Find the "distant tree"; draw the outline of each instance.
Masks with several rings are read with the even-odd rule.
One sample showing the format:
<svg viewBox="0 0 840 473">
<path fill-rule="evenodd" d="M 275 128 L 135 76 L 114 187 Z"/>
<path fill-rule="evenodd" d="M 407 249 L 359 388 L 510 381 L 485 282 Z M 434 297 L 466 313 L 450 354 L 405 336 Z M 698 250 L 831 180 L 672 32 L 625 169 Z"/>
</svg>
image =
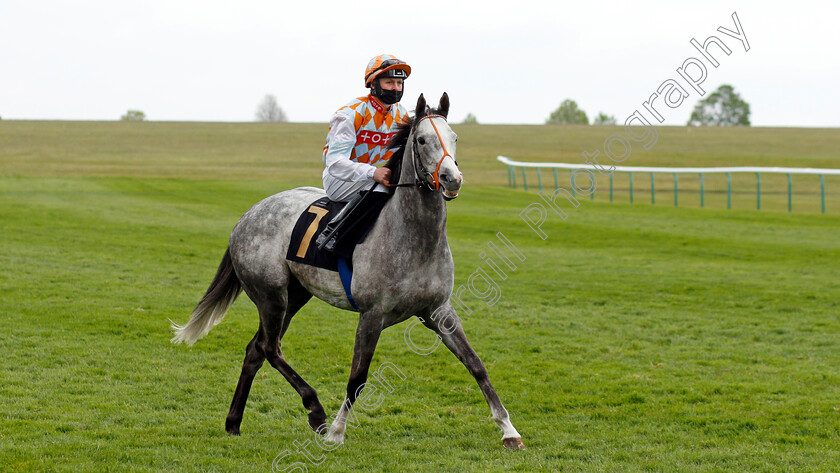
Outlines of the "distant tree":
<svg viewBox="0 0 840 473">
<path fill-rule="evenodd" d="M 262 101 L 258 106 L 256 113 L 256 120 L 263 122 L 284 122 L 288 120 L 285 114 L 278 104 L 276 97 L 273 95 L 269 94 L 264 97 Z"/>
<path fill-rule="evenodd" d="M 604 112 L 600 112 L 593 122 L 593 125 L 615 125 L 616 121 L 615 117 L 611 115 L 609 116 L 603 113 Z"/>
<path fill-rule="evenodd" d="M 468 113 L 466 117 L 464 119 L 462 123 L 463 124 L 467 125 L 468 124 L 478 124 L 478 120 L 477 120 L 476 116 L 471 113 Z"/>
<path fill-rule="evenodd" d="M 146 117 L 145 113 L 141 111 L 137 110 L 128 110 L 125 114 L 121 116 L 120 121 L 145 121 Z"/>
<path fill-rule="evenodd" d="M 555 111 L 551 113 L 550 117 L 546 120 L 546 124 L 588 124 L 589 122 L 586 113 L 578 108 L 576 102 L 570 99 L 565 99 Z"/>
<path fill-rule="evenodd" d="M 724 84 L 706 98 L 698 102 L 693 111 L 688 122 L 688 126 L 750 126 L 749 116 L 750 112 L 750 106 L 740 96 L 731 85 Z"/>
</svg>

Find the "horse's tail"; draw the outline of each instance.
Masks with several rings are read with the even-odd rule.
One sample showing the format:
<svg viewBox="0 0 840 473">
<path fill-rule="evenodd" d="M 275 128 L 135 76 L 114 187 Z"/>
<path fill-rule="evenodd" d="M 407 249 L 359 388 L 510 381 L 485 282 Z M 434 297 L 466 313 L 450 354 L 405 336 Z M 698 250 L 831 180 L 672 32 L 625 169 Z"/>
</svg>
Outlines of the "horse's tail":
<svg viewBox="0 0 840 473">
<path fill-rule="evenodd" d="M 171 327 L 175 334 L 171 342 L 177 344 L 183 342 L 191 345 L 204 336 L 216 325 L 220 323 L 225 314 L 242 290 L 241 284 L 235 273 L 231 260 L 230 251 L 228 247 L 213 280 L 203 297 L 193 311 L 189 321 L 182 326 L 172 323 Z"/>
</svg>

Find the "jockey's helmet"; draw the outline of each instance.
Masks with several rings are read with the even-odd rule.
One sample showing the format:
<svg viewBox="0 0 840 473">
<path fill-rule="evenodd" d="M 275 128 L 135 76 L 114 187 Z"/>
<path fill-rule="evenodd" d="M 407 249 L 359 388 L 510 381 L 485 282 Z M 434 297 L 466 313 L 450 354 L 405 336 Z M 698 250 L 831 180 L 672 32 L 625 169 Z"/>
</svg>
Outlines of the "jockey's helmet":
<svg viewBox="0 0 840 473">
<path fill-rule="evenodd" d="M 374 79 L 386 77 L 406 79 L 411 73 L 411 68 L 407 63 L 396 58 L 395 56 L 387 54 L 381 54 L 371 59 L 366 67 L 365 76 L 365 87 L 369 88 L 373 87 L 372 83 Z"/>
</svg>

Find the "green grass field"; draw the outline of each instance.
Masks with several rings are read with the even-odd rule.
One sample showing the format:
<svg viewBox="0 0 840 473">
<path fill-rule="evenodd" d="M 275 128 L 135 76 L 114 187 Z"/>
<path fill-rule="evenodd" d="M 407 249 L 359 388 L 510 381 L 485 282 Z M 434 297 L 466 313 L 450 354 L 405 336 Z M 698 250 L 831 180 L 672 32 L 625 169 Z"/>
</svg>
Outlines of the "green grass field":
<svg viewBox="0 0 840 473">
<path fill-rule="evenodd" d="M 243 295 L 220 325 L 192 348 L 170 345 L 169 319 L 183 323 L 211 280 L 239 215 L 261 198 L 298 185 L 319 185 L 325 125 L 21 122 L 0 123 L 0 311 L 0 471 L 214 471 L 270 472 L 277 456 L 290 451 L 273 466 L 278 472 L 300 461 L 312 472 L 367 471 L 714 471 L 840 471 L 840 182 L 828 180 L 828 215 L 820 215 L 812 184 L 795 181 L 794 213 L 786 213 L 786 182 L 767 182 L 767 211 L 754 211 L 754 179 L 747 179 L 733 211 L 712 200 L 701 210 L 688 191 L 675 209 L 666 182 L 657 186 L 657 206 L 641 193 L 633 206 L 620 197 L 611 205 L 602 193 L 571 210 L 565 221 L 550 213 L 541 240 L 518 215 L 538 194 L 507 188 L 507 170 L 494 159 L 499 153 L 523 161 L 579 161 L 580 151 L 597 148 L 612 131 L 601 127 L 459 126 L 458 159 L 467 181 L 459 199 L 449 204 L 449 236 L 456 264 L 456 286 L 484 263 L 478 254 L 502 231 L 527 258 L 499 284 L 503 296 L 492 308 L 470 295 L 464 298 L 473 313 L 463 317 L 465 329 L 529 450 L 506 452 L 479 389 L 461 364 L 442 348 L 425 357 L 407 348 L 402 325 L 385 331 L 372 366 L 391 361 L 406 375 L 376 410 L 357 412 L 360 426 L 348 428 L 345 445 L 329 453 L 308 445 L 319 465 L 297 452 L 294 444 L 314 440 L 298 396 L 278 373 L 266 364 L 256 378 L 239 437 L 227 437 L 223 426 L 246 346 L 257 326 L 256 308 Z M 772 129 L 692 129 L 660 128 L 660 142 L 652 151 L 631 156 L 626 165 L 754 165 L 840 168 L 840 130 Z M 318 392 L 329 414 L 338 409 L 349 373 L 356 316 L 313 300 L 297 317 L 284 341 L 285 357 Z M 419 329 L 411 333 L 417 344 L 433 340 Z"/>
</svg>

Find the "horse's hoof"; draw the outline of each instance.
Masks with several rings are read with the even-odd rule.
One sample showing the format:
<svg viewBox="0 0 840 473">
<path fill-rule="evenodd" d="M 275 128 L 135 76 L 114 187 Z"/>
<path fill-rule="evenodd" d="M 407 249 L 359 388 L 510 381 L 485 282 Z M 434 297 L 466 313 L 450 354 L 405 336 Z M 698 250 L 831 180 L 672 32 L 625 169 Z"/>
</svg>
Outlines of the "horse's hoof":
<svg viewBox="0 0 840 473">
<path fill-rule="evenodd" d="M 324 436 L 325 443 L 336 446 L 340 445 L 344 443 L 344 434 L 337 434 L 331 431 Z"/>
<path fill-rule="evenodd" d="M 325 414 L 322 410 L 321 412 L 311 412 L 308 416 L 308 424 L 312 430 L 319 434 L 324 434 L 327 432 L 329 425 L 326 421 L 327 419 Z"/>
<path fill-rule="evenodd" d="M 503 443 L 504 447 L 510 450 L 527 450 L 526 446 L 522 443 L 521 437 L 512 437 L 503 439 Z"/>
<path fill-rule="evenodd" d="M 226 423 L 225 428 L 228 434 L 234 436 L 239 436 L 240 432 L 239 423 L 234 420 L 226 420 Z"/>
<path fill-rule="evenodd" d="M 328 432 L 330 426 L 328 423 L 324 423 L 317 427 L 315 427 L 310 422 L 310 427 L 311 427 L 313 431 L 322 436 L 326 435 Z"/>
</svg>

